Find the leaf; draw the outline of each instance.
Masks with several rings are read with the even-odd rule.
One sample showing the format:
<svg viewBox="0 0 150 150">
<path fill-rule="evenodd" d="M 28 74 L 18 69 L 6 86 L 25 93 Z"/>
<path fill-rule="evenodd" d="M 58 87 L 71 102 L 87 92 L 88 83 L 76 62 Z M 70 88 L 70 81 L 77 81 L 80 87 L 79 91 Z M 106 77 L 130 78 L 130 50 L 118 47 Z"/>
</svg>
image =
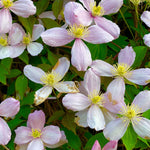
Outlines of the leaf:
<svg viewBox="0 0 150 150">
<path fill-rule="evenodd" d="M 48 59 L 49 61 L 52 65 L 53 67 L 57 62 L 59 57 L 50 51 L 48 49 Z"/>
<path fill-rule="evenodd" d="M 1 60 L 1 64 L 5 66 L 5 69 L 6 67 L 9 71 L 10 69 L 13 61 L 14 60 L 10 58 L 6 58 Z"/>
<path fill-rule="evenodd" d="M 52 10 L 56 18 L 58 18 L 58 16 L 61 11 L 63 7 L 63 0 L 55 0 L 52 5 Z"/>
<path fill-rule="evenodd" d="M 128 127 L 127 131 L 126 132 L 122 138 L 123 143 L 125 146 L 127 150 L 131 150 L 135 147 L 137 140 L 137 135 L 133 129 L 132 125 L 130 124 Z"/>
<path fill-rule="evenodd" d="M 18 92 L 22 100 L 24 95 L 24 94 L 28 86 L 28 79 L 23 75 L 19 76 L 16 80 L 15 85 L 16 92 Z"/>
<path fill-rule="evenodd" d="M 29 60 L 28 53 L 27 51 L 24 51 L 24 53 L 18 57 L 26 64 L 29 64 Z"/>
<path fill-rule="evenodd" d="M 28 96 L 25 96 L 21 102 L 21 106 L 24 105 L 32 105 L 34 101 L 34 96 L 35 92 L 31 92 L 26 95 Z"/>
<path fill-rule="evenodd" d="M 10 69 L 9 75 L 8 73 L 7 78 L 12 78 L 16 77 L 21 74 L 23 73 L 19 70 L 17 69 L 12 69 L 11 71 Z"/>
<path fill-rule="evenodd" d="M 2 64 L 0 64 L 0 82 L 4 84 L 6 84 L 6 75 L 8 75 L 8 69 Z"/>
</svg>

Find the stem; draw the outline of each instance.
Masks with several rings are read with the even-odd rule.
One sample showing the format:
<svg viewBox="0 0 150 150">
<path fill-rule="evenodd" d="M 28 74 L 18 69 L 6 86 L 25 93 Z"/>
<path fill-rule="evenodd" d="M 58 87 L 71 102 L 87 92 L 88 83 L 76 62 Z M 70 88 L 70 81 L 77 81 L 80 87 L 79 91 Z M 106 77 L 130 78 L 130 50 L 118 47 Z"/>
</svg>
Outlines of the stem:
<svg viewBox="0 0 150 150">
<path fill-rule="evenodd" d="M 1 145 L 4 149 L 5 147 L 5 150 L 9 150 L 5 145 Z"/>
</svg>

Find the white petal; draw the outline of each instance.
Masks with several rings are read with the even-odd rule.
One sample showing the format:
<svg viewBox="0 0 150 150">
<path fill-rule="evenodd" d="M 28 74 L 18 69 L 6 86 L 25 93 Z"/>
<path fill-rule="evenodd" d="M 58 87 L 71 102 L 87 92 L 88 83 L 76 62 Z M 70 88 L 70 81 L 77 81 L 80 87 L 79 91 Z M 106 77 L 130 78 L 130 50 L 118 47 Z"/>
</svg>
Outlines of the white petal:
<svg viewBox="0 0 150 150">
<path fill-rule="evenodd" d="M 149 28 L 150 26 L 150 11 L 144 11 L 142 15 L 141 14 L 141 19 Z"/>
<path fill-rule="evenodd" d="M 29 144 L 27 148 L 27 150 L 44 150 L 44 144 L 40 138 L 35 138 L 37 139 L 32 140 Z"/>
<path fill-rule="evenodd" d="M 146 46 L 150 47 L 150 32 L 149 34 L 145 34 L 143 38 L 145 45 L 148 45 Z"/>
<path fill-rule="evenodd" d="M 56 18 L 53 13 L 53 11 L 46 11 L 44 12 L 39 15 L 39 18 L 48 18 L 53 20 L 57 19 Z"/>
<path fill-rule="evenodd" d="M 43 45 L 39 43 L 35 42 L 31 42 L 27 47 L 28 52 L 33 56 L 37 56 L 40 52 L 41 54 L 41 52 L 43 49 Z"/>
<path fill-rule="evenodd" d="M 102 112 L 100 108 L 98 108 L 100 107 L 96 105 L 92 105 L 89 109 L 87 116 L 87 122 L 90 128 L 97 130 L 95 131 L 103 130 L 105 127 L 105 120 Z"/>
<path fill-rule="evenodd" d="M 52 92 L 52 87 L 48 86 L 45 86 L 41 88 L 35 92 L 35 96 L 34 101 L 35 105 L 38 105 L 44 102 Z"/>
<path fill-rule="evenodd" d="M 0 48 L 0 59 L 3 59 L 11 56 L 13 52 L 13 48 L 10 46 L 7 46 Z"/>
<path fill-rule="evenodd" d="M 43 25 L 39 24 L 35 24 L 33 28 L 32 39 L 32 41 L 34 41 L 38 39 L 44 31 L 44 29 Z"/>
</svg>

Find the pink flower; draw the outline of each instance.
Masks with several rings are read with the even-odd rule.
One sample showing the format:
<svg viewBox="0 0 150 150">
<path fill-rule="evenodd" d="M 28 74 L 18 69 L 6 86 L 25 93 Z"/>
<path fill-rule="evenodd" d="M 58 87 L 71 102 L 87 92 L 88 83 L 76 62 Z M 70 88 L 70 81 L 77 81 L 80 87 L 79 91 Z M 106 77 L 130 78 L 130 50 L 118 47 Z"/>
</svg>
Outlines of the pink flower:
<svg viewBox="0 0 150 150">
<path fill-rule="evenodd" d="M 148 68 L 143 68 L 134 70 L 133 71 L 131 67 L 134 62 L 135 58 L 135 54 L 134 50 L 130 47 L 127 46 L 119 52 L 118 59 L 118 64 L 114 65 L 113 66 L 101 60 L 97 60 L 93 61 L 92 65 L 91 66 L 92 69 L 97 75 L 102 76 L 113 77 L 117 78 L 121 80 L 126 79 L 124 80 L 128 80 L 139 85 L 145 85 L 149 83 L 150 81 L 150 69 Z M 117 85 L 116 86 L 117 88 Z"/>
<path fill-rule="evenodd" d="M 107 143 L 102 149 L 103 150 L 117 150 L 117 148 L 118 142 L 116 141 L 111 141 Z M 92 148 L 92 150 L 101 150 L 101 147 L 98 141 L 99 140 L 96 140 Z"/>
<path fill-rule="evenodd" d="M 107 110 L 105 108 L 105 95 L 100 93 L 100 78 L 91 71 L 91 69 L 89 69 L 86 73 L 84 77 L 84 81 L 82 82 L 81 83 L 81 87 L 80 85 L 79 89 L 81 93 L 72 94 L 68 94 L 64 96 L 62 102 L 64 106 L 68 109 L 75 111 L 79 111 L 76 114 L 76 122 L 79 126 L 88 127 L 88 126 L 91 128 L 96 130 L 97 131 L 102 130 L 105 128 L 105 124 L 106 120 L 107 122 L 115 118 L 116 116 L 111 113 Z"/>
<path fill-rule="evenodd" d="M 38 105 L 45 101 L 52 92 L 52 89 L 55 88 L 58 92 L 63 93 L 74 93 L 78 92 L 78 90 L 73 81 L 61 81 L 64 76 L 67 72 L 69 68 L 70 64 L 70 63 L 66 57 L 61 57 L 63 58 L 60 58 L 54 67 L 51 72 L 46 73 L 41 69 L 37 67 L 33 67 L 32 65 L 26 65 L 24 68 L 24 72 L 25 76 L 26 76 L 31 80 L 36 83 L 42 84 L 45 86 L 39 89 L 39 90 L 35 92 L 35 101 L 34 101 L 36 105 Z"/>
<path fill-rule="evenodd" d="M 45 116 L 44 112 L 40 110 L 41 111 L 34 111 L 34 112 L 29 114 L 27 123 L 27 127 L 18 127 L 15 131 L 16 135 L 15 140 L 14 142 L 18 145 L 25 147 L 27 146 L 27 150 L 44 150 L 44 146 L 51 148 L 60 146 L 61 145 L 68 142 L 67 141 L 66 138 L 62 130 L 61 132 L 58 126 L 51 125 L 44 127 L 45 121 Z"/>
<path fill-rule="evenodd" d="M 0 8 L 3 8 L 0 11 L 0 21 L 1 19 L 0 26 L 0 33 L 5 33 L 9 32 L 10 28 L 11 30 L 12 22 L 12 17 L 9 10 L 10 10 L 17 15 L 20 16 L 27 18 L 28 17 L 31 15 L 34 15 L 36 12 L 36 8 L 31 0 L 18 0 L 14 2 L 12 1 L 14 0 L 0 0 Z"/>
<path fill-rule="evenodd" d="M 110 140 L 118 140 L 123 136 L 126 131 L 130 121 L 133 127 L 133 128 L 137 134 L 143 138 L 148 139 L 150 139 L 150 120 L 146 119 L 147 118 L 142 117 L 141 113 L 145 112 L 146 110 L 150 109 L 150 91 L 145 91 L 147 90 L 140 92 L 134 99 L 131 105 L 129 106 L 128 104 L 126 107 L 125 102 L 123 106 L 118 108 L 118 111 L 115 106 L 114 108 L 112 105 L 111 111 L 114 113 L 119 114 L 120 117 L 109 122 L 105 128 L 103 132 L 105 137 Z"/>
<path fill-rule="evenodd" d="M 13 98 L 8 98 L 4 100 L 0 105 L 0 116 L 5 117 L 12 117 L 17 114 L 20 108 L 20 102 L 17 100 Z M 0 120 L 0 145 L 4 145 L 8 144 L 9 140 L 10 142 L 11 136 L 11 131 L 5 120 L 4 121 L 1 117 Z"/>
</svg>

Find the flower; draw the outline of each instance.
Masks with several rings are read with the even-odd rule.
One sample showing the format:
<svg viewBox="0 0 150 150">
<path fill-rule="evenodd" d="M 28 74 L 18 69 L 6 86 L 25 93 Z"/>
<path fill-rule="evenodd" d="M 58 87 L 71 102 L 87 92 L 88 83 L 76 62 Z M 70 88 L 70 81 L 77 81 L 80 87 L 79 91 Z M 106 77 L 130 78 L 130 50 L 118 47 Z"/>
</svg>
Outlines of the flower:
<svg viewBox="0 0 150 150">
<path fill-rule="evenodd" d="M 113 66 L 101 60 L 97 60 L 93 61 L 92 65 L 91 66 L 92 69 L 97 75 L 102 76 L 112 77 L 119 78 L 121 80 L 123 79 L 128 80 L 139 85 L 145 85 L 149 83 L 150 81 L 150 69 L 148 68 L 143 68 L 134 70 L 133 71 L 131 67 L 134 62 L 135 58 L 135 54 L 134 50 L 130 47 L 127 46 L 119 52 L 118 59 L 118 64 Z"/>
<path fill-rule="evenodd" d="M 0 116 L 4 117 L 12 117 L 17 114 L 20 108 L 20 102 L 17 100 L 13 98 L 9 98 L 5 99 L 2 103 L 1 101 L 0 108 Z M 0 138 L 1 136 L 0 141 L 0 145 L 7 145 L 11 138 L 11 131 L 5 120 L 4 120 L 0 117 Z"/>
<path fill-rule="evenodd" d="M 34 101 L 36 105 L 38 105 L 45 101 L 50 94 L 52 93 L 52 89 L 55 88 L 58 92 L 63 93 L 74 93 L 78 92 L 78 91 L 77 87 L 76 87 L 74 82 L 70 81 L 60 81 L 64 76 L 68 70 L 70 65 L 70 63 L 66 57 L 61 57 L 63 58 L 60 58 L 54 67 L 51 72 L 46 73 L 41 69 L 37 67 L 33 67 L 32 65 L 26 65 L 24 68 L 24 73 L 26 77 L 27 77 L 34 82 L 45 85 L 41 88 L 39 90 L 35 92 L 35 101 Z"/>
<path fill-rule="evenodd" d="M 18 0 L 14 2 L 12 1 L 14 0 L 0 0 L 0 8 L 3 8 L 0 11 L 0 21 L 1 19 L 0 26 L 0 34 L 3 33 L 7 33 L 11 29 L 12 23 L 12 17 L 9 11 L 10 10 L 14 13 L 18 15 L 19 16 L 27 18 L 28 17 L 31 15 L 34 15 L 36 12 L 36 8 L 31 0 Z"/>
<path fill-rule="evenodd" d="M 44 150 L 44 146 L 51 148 L 54 148 L 60 146 L 65 143 L 67 143 L 67 141 L 63 131 L 60 131 L 59 127 L 52 125 L 51 125 L 44 127 L 45 121 L 45 115 L 43 111 L 42 110 L 38 111 L 34 111 L 34 112 L 29 114 L 27 123 L 27 127 L 18 127 L 15 131 L 16 134 L 15 141 L 13 141 L 21 147 L 27 147 L 27 150 L 34 150 L 32 149 L 40 150 Z"/>
<path fill-rule="evenodd" d="M 111 141 L 107 143 L 102 149 L 103 150 L 117 150 L 117 148 L 118 142 L 116 141 Z M 101 150 L 101 147 L 98 141 L 99 140 L 96 140 L 92 148 L 92 150 Z"/>
<path fill-rule="evenodd" d="M 118 140 L 123 136 L 126 131 L 130 121 L 133 127 L 133 128 L 137 134 L 143 138 L 148 139 L 150 139 L 150 120 L 146 119 L 147 118 L 142 117 L 141 113 L 145 112 L 146 110 L 150 109 L 150 91 L 145 90 L 145 91 L 140 92 L 134 99 L 131 105 L 130 106 L 125 104 L 121 107 L 120 106 L 117 110 L 112 108 L 111 107 L 111 112 L 118 114 L 119 114 L 120 117 L 113 120 L 108 123 L 103 132 L 105 137 L 110 140 Z"/>
<path fill-rule="evenodd" d="M 91 69 L 89 69 L 85 74 L 83 83 L 82 81 L 80 86 L 79 89 L 81 93 L 72 94 L 68 94 L 63 97 L 62 102 L 63 104 L 66 108 L 74 111 L 78 111 L 76 114 L 77 118 L 76 116 L 75 122 L 80 126 L 87 127 L 89 126 L 91 128 L 96 130 L 97 131 L 101 130 L 105 128 L 105 123 L 108 119 L 116 117 L 111 113 L 105 109 L 105 95 L 101 93 L 100 92 L 100 78 L 91 71 Z M 105 118 L 103 117 L 106 116 Z"/>
</svg>

